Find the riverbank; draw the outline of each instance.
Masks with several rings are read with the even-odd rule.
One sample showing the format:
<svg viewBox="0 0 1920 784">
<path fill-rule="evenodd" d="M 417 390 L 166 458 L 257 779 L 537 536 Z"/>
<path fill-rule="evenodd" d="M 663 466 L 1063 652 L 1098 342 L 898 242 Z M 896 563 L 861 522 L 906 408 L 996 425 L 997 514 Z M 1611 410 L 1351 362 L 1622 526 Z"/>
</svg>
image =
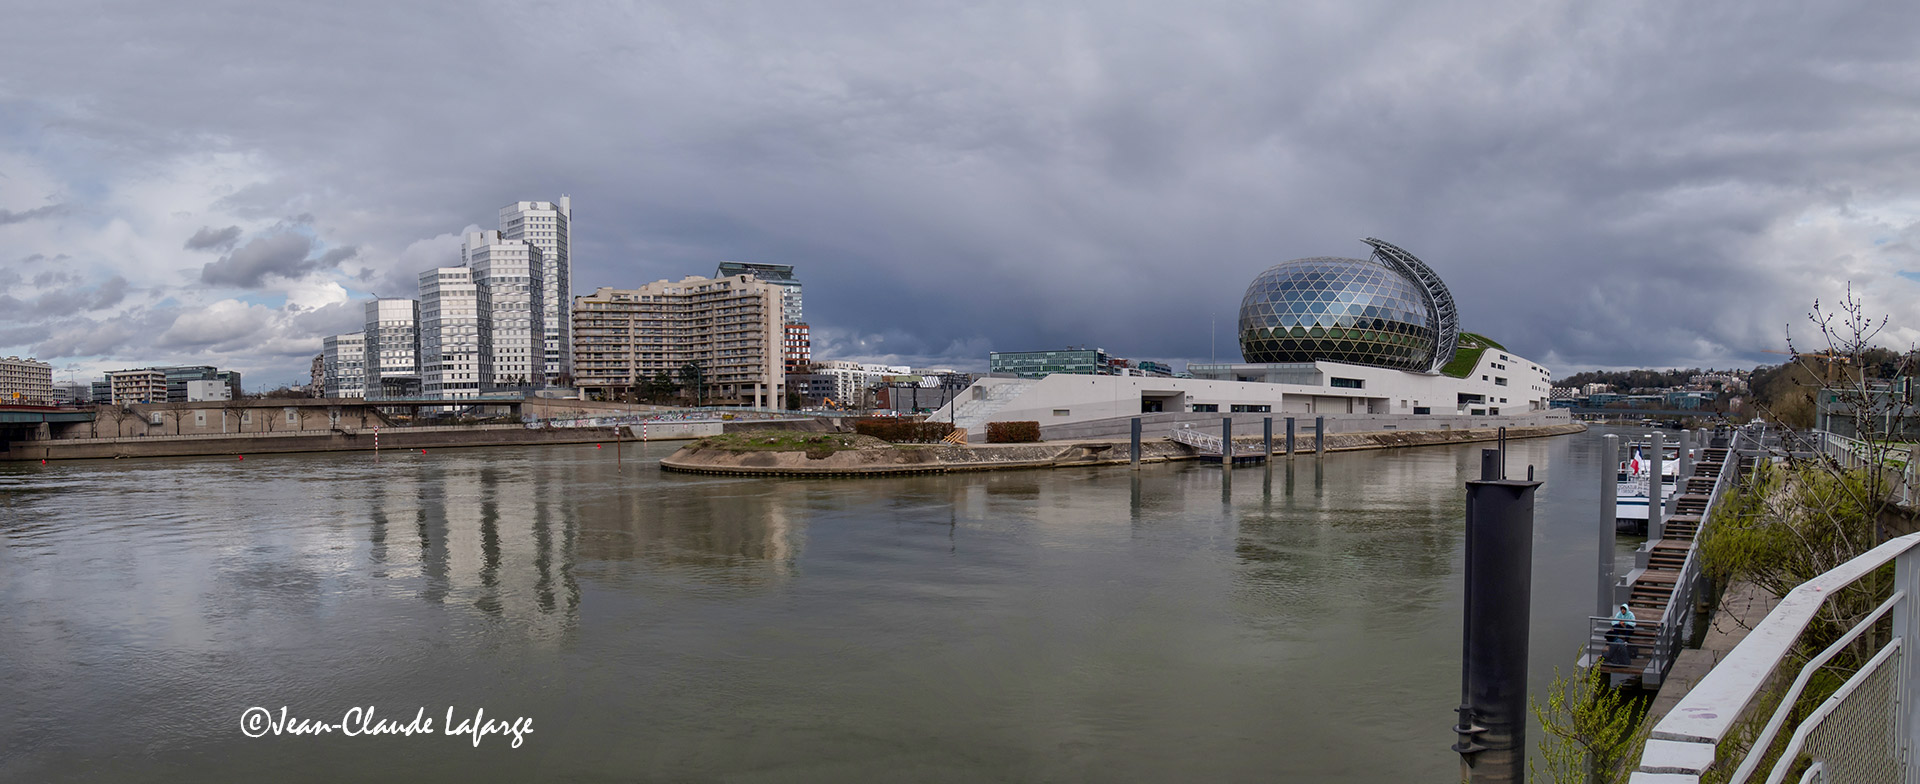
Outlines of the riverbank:
<svg viewBox="0 0 1920 784">
<path fill-rule="evenodd" d="M 846 477 L 1130 464 L 1129 440 L 1096 440 L 1018 444 L 955 445 L 888 444 L 872 439 L 832 449 L 812 448 L 800 443 L 751 445 L 710 438 L 692 442 L 659 462 L 663 470 L 699 474 L 778 476 Z M 1418 431 L 1400 430 L 1327 435 L 1326 451 L 1335 452 L 1494 441 L 1500 436 L 1497 428 Z M 1198 459 L 1203 456 L 1186 446 L 1167 439 L 1142 441 L 1142 463 Z M 1584 432 L 1584 423 L 1507 428 L 1508 439 L 1540 438 Z M 1235 454 L 1259 453 L 1263 445 L 1260 438 L 1235 438 Z M 1312 438 L 1296 441 L 1296 459 L 1313 454 Z M 1273 456 L 1284 460 L 1284 451 Z"/>
</svg>

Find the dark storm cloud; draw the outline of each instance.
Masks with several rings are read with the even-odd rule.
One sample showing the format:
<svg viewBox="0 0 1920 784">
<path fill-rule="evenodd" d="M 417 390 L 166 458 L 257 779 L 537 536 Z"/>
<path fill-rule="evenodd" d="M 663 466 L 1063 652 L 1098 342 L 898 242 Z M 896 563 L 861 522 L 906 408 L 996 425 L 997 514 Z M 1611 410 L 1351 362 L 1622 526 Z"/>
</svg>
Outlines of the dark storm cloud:
<svg viewBox="0 0 1920 784">
<path fill-rule="evenodd" d="M 295 278 L 313 271 L 332 268 L 342 261 L 356 255 L 357 249 L 353 247 L 335 248 L 315 258 L 309 258 L 314 243 L 311 237 L 293 232 L 282 232 L 254 239 L 218 260 L 205 265 L 200 273 L 202 282 L 212 285 L 245 288 L 259 288 L 268 276 Z"/>
<path fill-rule="evenodd" d="M 241 235 L 242 231 L 239 226 L 229 226 L 223 229 L 216 230 L 209 227 L 203 227 L 185 242 L 184 248 L 188 250 L 230 250 Z"/>
<path fill-rule="evenodd" d="M 1512 1 L 1424 7 L 1405 4 L 972 4 L 960 9 L 913 6 L 514 6 L 480 10 L 458 5 L 236 6 L 187 18 L 143 5 L 104 15 L 43 3 L 24 12 L 31 29 L 59 31 L 0 50 L 0 65 L 64 126 L 151 156 L 197 153 L 210 144 L 264 157 L 279 175 L 237 186 L 220 206 L 263 223 L 303 214 L 335 244 L 360 248 L 330 261 L 289 231 L 243 244 L 201 271 L 205 284 L 246 288 L 356 260 L 343 274 L 388 295 L 411 292 L 415 274 L 449 257 L 445 241 L 403 260 L 403 251 L 471 224 L 490 228 L 502 203 L 572 194 L 576 205 L 574 290 L 709 273 L 720 259 L 795 263 L 806 285 L 808 316 L 834 352 L 984 365 L 984 352 L 1088 344 L 1142 359 L 1236 359 L 1235 314 L 1245 283 L 1270 264 L 1305 255 L 1365 255 L 1361 237 L 1383 237 L 1428 260 L 1449 282 L 1467 323 L 1529 356 L 1571 365 L 1687 363 L 1709 357 L 1761 359 L 1814 296 L 1832 296 L 1844 278 L 1873 279 L 1888 308 L 1917 299 L 1910 210 L 1920 169 L 1920 110 L 1912 99 L 1920 6 L 1903 2 L 1536 3 Z M 362 20 L 347 57 L 327 31 L 338 17 Z M 273 96 L 234 113 L 228 95 Z M 247 67 L 205 69 L 210 58 Z"/>
<path fill-rule="evenodd" d="M 54 216 L 60 214 L 66 210 L 66 205 L 54 204 L 17 212 L 0 208 L 0 225 L 5 225 Z"/>
</svg>

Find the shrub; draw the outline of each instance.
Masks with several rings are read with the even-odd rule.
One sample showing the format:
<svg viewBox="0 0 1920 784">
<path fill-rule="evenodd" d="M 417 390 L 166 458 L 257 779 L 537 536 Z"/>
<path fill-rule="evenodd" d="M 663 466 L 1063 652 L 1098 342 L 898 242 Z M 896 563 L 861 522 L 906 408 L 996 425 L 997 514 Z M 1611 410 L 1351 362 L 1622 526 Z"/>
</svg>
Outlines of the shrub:
<svg viewBox="0 0 1920 784">
<path fill-rule="evenodd" d="M 1009 421 L 1007 422 L 990 422 L 987 426 L 987 443 L 1031 443 L 1040 441 L 1040 427 L 1038 421 Z"/>
<path fill-rule="evenodd" d="M 869 436 L 893 443 L 937 443 L 954 429 L 950 423 L 929 422 L 906 419 L 875 418 L 856 420 L 853 425 L 855 433 Z"/>
</svg>

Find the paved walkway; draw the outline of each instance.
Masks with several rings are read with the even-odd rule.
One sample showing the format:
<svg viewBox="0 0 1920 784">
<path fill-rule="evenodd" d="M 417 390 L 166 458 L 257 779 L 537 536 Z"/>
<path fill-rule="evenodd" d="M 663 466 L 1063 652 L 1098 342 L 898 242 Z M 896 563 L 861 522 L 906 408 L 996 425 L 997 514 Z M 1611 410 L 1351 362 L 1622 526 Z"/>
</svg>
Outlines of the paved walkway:
<svg viewBox="0 0 1920 784">
<path fill-rule="evenodd" d="M 1778 598 L 1750 583 L 1738 582 L 1729 586 L 1712 618 L 1710 627 L 1699 649 L 1684 649 L 1675 660 L 1649 711 L 1645 726 L 1654 726 L 1715 666 L 1742 641 L 1750 629 L 1759 624 L 1778 602 Z"/>
</svg>

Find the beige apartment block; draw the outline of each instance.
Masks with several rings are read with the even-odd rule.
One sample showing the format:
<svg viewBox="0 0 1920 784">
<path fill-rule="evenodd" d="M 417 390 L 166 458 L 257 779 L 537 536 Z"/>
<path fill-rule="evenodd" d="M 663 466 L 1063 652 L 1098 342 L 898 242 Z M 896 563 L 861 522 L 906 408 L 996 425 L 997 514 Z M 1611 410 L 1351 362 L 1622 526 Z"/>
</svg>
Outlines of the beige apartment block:
<svg viewBox="0 0 1920 784">
<path fill-rule="evenodd" d="M 608 399 L 624 396 L 630 388 L 664 371 L 678 383 L 680 369 L 689 362 L 699 362 L 706 377 L 707 404 L 777 407 L 784 402 L 782 287 L 744 275 L 721 278 L 687 277 L 677 282 L 661 280 L 635 289 L 598 288 L 594 294 L 575 298 L 572 315 L 575 383 L 586 396 Z"/>
</svg>

